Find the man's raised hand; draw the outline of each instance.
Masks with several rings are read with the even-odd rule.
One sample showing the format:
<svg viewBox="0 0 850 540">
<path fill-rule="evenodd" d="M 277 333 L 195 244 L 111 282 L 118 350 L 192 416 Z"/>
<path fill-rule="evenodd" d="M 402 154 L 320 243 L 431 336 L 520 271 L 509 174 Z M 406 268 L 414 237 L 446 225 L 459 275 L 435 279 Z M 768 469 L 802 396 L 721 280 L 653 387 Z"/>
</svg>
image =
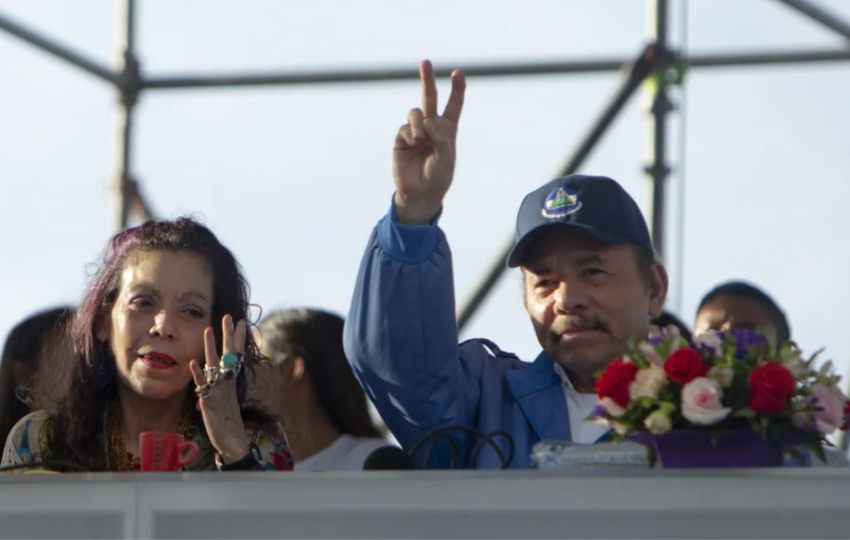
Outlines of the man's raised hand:
<svg viewBox="0 0 850 540">
<path fill-rule="evenodd" d="M 434 71 L 430 61 L 424 60 L 419 63 L 423 97 L 423 108 L 413 108 L 409 113 L 407 123 L 400 128 L 393 148 L 393 170 L 396 187 L 395 202 L 398 219 L 403 223 L 414 224 L 428 223 L 439 211 L 444 197 L 452 181 L 455 163 L 456 135 L 464 98 L 465 86 L 465 75 L 459 70 L 454 70 L 451 75 L 452 89 L 442 116 L 437 113 L 437 91 Z"/>
</svg>

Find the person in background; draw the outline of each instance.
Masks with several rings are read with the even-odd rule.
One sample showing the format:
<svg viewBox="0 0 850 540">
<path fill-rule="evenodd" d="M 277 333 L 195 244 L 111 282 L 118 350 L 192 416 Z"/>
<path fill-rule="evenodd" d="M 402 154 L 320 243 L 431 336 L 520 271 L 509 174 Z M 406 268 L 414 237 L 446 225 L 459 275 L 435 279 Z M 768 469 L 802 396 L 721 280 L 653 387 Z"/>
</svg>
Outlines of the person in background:
<svg viewBox="0 0 850 540">
<path fill-rule="evenodd" d="M 415 458 L 420 467 L 530 468 L 531 447 L 544 438 L 591 444 L 607 436 L 608 428 L 586 420 L 600 403 L 594 390 L 596 373 L 625 351 L 630 338 L 647 338 L 651 319 L 661 313 L 668 286 L 666 270 L 656 259 L 646 223 L 636 203 L 616 181 L 602 176 L 572 175 L 550 181 L 528 194 L 520 205 L 516 223 L 516 239 L 506 264 L 523 269 L 524 307 L 543 351 L 529 364 L 487 340 L 474 339 L 458 344 L 451 254 L 445 235 L 437 225 L 454 173 L 457 128 L 465 95 L 465 75 L 456 69 L 451 75 L 452 89 L 443 114 L 438 114 L 435 76 L 430 61 L 420 63 L 423 107 L 411 110 L 395 139 L 393 154 L 395 192 L 389 212 L 376 225 L 363 256 L 345 329 L 345 349 L 356 375 L 395 436 L 408 451 L 448 426 L 463 426 L 464 432 Z M 499 448 L 480 446 L 490 438 L 467 435 L 470 429 L 485 435 L 503 431 L 513 442 L 513 458 L 504 434 L 498 437 Z M 481 213 L 481 230 L 488 226 L 486 213 L 498 210 L 482 207 L 460 211 Z M 481 179 L 477 187 L 486 200 L 487 179 Z"/>
<path fill-rule="evenodd" d="M 692 332 L 682 320 L 672 312 L 665 309 L 659 316 L 652 319 L 651 324 L 661 329 L 665 329 L 672 325 L 678 329 L 680 335 L 689 342 L 692 340 Z"/>
<path fill-rule="evenodd" d="M 251 396 L 264 404 L 282 423 L 295 464 L 295 471 L 334 470 L 362 470 L 366 459 L 373 451 L 388 444 L 370 418 L 365 394 L 354 377 L 343 350 L 342 338 L 344 322 L 341 317 L 323 310 L 295 308 L 272 312 L 259 323 L 259 341 L 262 354 L 269 360 L 269 365 L 256 368 L 251 384 Z"/>
<path fill-rule="evenodd" d="M 68 306 L 61 306 L 34 313 L 13 327 L 7 337 L 0 362 L 0 440 L 5 441 L 12 426 L 21 418 L 31 412 L 26 395 L 33 389 L 33 378 L 37 370 L 40 359 L 44 356 L 50 356 L 51 352 L 46 349 L 50 346 L 59 346 L 65 331 L 65 326 L 73 314 L 73 309 Z"/>
<path fill-rule="evenodd" d="M 53 371 L 55 378 L 72 382 L 45 407 L 22 418 L 8 436 L 2 458 L 2 467 L 51 462 L 61 470 L 84 468 L 91 471 L 139 471 L 139 434 L 148 431 L 174 432 L 200 446 L 200 457 L 186 468 L 196 470 L 252 470 L 266 468 L 291 469 L 285 442 L 276 431 L 276 423 L 265 413 L 245 406 L 245 375 L 259 359 L 259 351 L 247 327 L 248 287 L 236 259 L 209 229 L 186 217 L 172 221 L 153 220 L 114 235 L 75 315 L 70 332 L 74 349 L 67 366 L 57 365 Z M 38 385 L 52 385 L 47 377 L 39 377 Z"/>
<path fill-rule="evenodd" d="M 727 330 L 731 328 L 741 328 L 758 332 L 774 342 L 781 343 L 791 339 L 790 327 L 785 314 L 776 302 L 765 292 L 754 285 L 741 281 L 729 281 L 714 287 L 702 298 L 697 309 L 694 324 L 694 333 L 698 335 L 708 330 Z"/>
</svg>

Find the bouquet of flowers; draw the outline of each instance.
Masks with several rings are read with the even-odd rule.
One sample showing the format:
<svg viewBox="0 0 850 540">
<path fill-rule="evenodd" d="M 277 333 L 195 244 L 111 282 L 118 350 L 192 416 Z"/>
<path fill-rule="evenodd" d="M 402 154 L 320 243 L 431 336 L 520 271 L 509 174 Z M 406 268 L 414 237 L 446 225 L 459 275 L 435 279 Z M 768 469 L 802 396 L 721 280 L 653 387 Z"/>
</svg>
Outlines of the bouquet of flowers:
<svg viewBox="0 0 850 540">
<path fill-rule="evenodd" d="M 599 375 L 595 387 L 600 402 L 595 412 L 597 419 L 610 424 L 619 440 L 631 432 L 646 431 L 659 436 L 674 429 L 710 428 L 720 435 L 723 429 L 749 427 L 764 439 L 793 440 L 808 447 L 823 460 L 824 437 L 837 429 L 847 430 L 850 416 L 850 403 L 838 387 L 839 377 L 829 361 L 817 370 L 814 365 L 819 351 L 806 360 L 792 342 L 773 344 L 763 336 L 746 330 L 710 331 L 696 337 L 690 344 L 673 328 L 641 343 L 632 342 L 627 355 L 610 363 Z"/>
</svg>

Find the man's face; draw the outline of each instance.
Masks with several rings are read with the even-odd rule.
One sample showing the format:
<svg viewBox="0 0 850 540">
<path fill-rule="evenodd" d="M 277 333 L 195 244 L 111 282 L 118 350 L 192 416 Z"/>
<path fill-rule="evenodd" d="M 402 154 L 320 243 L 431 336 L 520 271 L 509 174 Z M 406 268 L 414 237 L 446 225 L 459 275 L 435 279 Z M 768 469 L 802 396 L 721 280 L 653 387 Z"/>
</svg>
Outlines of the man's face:
<svg viewBox="0 0 850 540">
<path fill-rule="evenodd" d="M 530 245 L 523 263 L 525 305 L 543 350 L 568 373 L 574 386 L 580 391 L 591 392 L 595 373 L 624 351 L 629 337 L 646 338 L 650 319 L 661 312 L 667 289 L 666 271 L 656 262 L 646 275 L 639 270 L 635 250 L 631 245 L 609 245 L 581 233 L 560 230 L 547 233 Z"/>
<path fill-rule="evenodd" d="M 755 331 L 773 340 L 777 339 L 777 330 L 771 318 L 769 311 L 759 302 L 749 297 L 721 294 L 708 302 L 698 311 L 694 324 L 694 333 L 697 335 L 709 330 L 728 330 L 732 328 L 740 328 Z"/>
</svg>

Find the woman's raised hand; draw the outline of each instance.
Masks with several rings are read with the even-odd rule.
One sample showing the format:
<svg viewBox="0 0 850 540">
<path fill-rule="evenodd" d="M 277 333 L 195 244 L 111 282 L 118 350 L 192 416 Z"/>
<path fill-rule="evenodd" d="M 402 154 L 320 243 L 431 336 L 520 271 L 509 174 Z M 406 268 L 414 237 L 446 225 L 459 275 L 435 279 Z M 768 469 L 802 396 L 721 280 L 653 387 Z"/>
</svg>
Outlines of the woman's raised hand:
<svg viewBox="0 0 850 540">
<path fill-rule="evenodd" d="M 433 67 L 430 61 L 424 59 L 420 64 L 420 78 L 422 86 L 423 109 L 415 108 L 408 113 L 408 122 L 400 128 L 393 148 L 393 170 L 396 187 L 395 202 L 398 219 L 403 223 L 416 224 L 427 223 L 439 212 L 444 197 L 450 186 L 454 172 L 457 128 L 463 104 L 465 88 L 465 75 L 459 70 L 454 70 L 451 75 L 452 89 L 442 116 L 437 113 L 437 91 Z"/>
<path fill-rule="evenodd" d="M 222 317 L 223 357 L 219 358 L 216 350 L 215 335 L 211 327 L 207 327 L 204 332 L 205 354 L 205 366 L 203 370 L 195 359 L 190 362 L 190 367 L 195 383 L 198 388 L 199 406 L 209 440 L 226 464 L 235 462 L 245 457 L 250 450 L 250 443 L 246 434 L 237 397 L 236 376 L 243 360 L 246 341 L 246 323 L 241 319 L 235 326 L 230 315 Z"/>
</svg>

